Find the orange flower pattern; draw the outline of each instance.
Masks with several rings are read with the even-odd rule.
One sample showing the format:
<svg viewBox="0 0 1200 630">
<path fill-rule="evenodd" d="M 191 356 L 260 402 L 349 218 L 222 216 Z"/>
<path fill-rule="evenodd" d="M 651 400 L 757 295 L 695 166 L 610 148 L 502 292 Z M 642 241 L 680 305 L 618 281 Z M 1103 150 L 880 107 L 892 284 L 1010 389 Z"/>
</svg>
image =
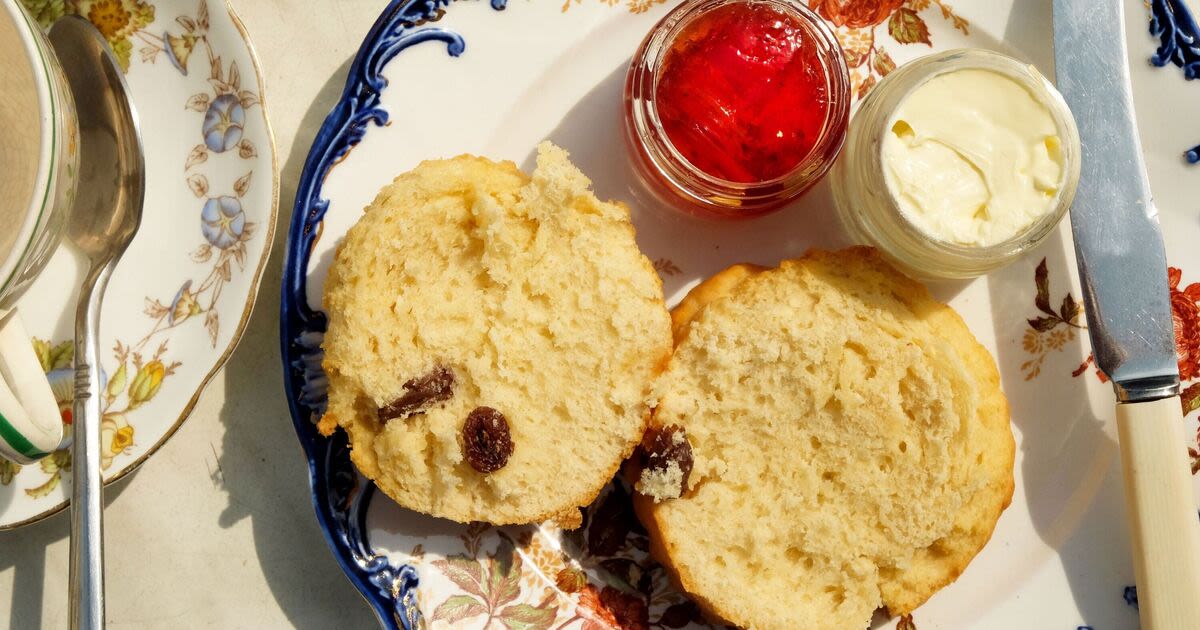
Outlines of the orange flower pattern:
<svg viewBox="0 0 1200 630">
<path fill-rule="evenodd" d="M 1035 270 L 1035 284 L 1037 289 L 1035 305 L 1042 315 L 1030 319 L 1022 340 L 1023 349 L 1032 357 L 1021 365 L 1026 382 L 1037 377 L 1047 356 L 1062 349 L 1067 341 L 1074 339 L 1075 330 L 1081 328 L 1082 308 L 1070 293 L 1066 294 L 1058 312 L 1051 308 L 1046 260 L 1044 258 Z M 1178 367 L 1181 382 L 1188 385 L 1182 391 L 1181 400 L 1184 416 L 1200 408 L 1200 353 L 1200 283 L 1192 283 L 1181 288 L 1183 273 L 1180 268 L 1168 267 L 1167 273 Z M 1078 377 L 1091 369 L 1100 382 L 1106 382 L 1107 378 L 1095 365 L 1094 356 L 1090 354 L 1081 365 L 1072 372 L 1072 376 Z M 1198 429 L 1193 444 L 1188 449 L 1193 474 L 1200 474 L 1200 429 Z"/>
<path fill-rule="evenodd" d="M 1168 267 L 1168 281 L 1172 311 L 1173 324 L 1180 376 L 1181 380 L 1188 381 L 1196 378 L 1200 373 L 1200 283 L 1192 283 L 1180 291 L 1179 285 L 1182 278 L 1182 270 L 1178 268 Z"/>
<path fill-rule="evenodd" d="M 835 27 L 847 27 L 853 29 L 873 27 L 882 23 L 904 4 L 906 0 L 809 0 L 809 6 L 823 18 L 827 20 Z"/>
<path fill-rule="evenodd" d="M 808 0 L 808 6 L 833 26 L 850 71 L 851 87 L 855 98 L 863 98 L 877 82 L 898 67 L 884 41 L 884 34 L 877 31 L 886 24 L 886 34 L 895 44 L 932 46 L 931 34 L 924 15 L 929 10 L 936 8 L 944 19 L 950 22 L 952 27 L 967 35 L 970 26 L 967 20 L 957 15 L 946 0 Z"/>
</svg>

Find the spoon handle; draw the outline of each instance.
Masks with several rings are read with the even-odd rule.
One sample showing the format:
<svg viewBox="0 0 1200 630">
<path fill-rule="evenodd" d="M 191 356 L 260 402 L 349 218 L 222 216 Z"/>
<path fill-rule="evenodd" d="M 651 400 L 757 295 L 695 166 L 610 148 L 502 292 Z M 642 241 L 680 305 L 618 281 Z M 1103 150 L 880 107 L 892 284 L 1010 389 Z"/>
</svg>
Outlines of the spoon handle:
<svg viewBox="0 0 1200 630">
<path fill-rule="evenodd" d="M 92 268 L 83 284 L 76 316 L 75 355 L 74 435 L 72 446 L 72 472 L 73 478 L 71 510 L 70 567 L 70 627 L 74 630 L 100 630 L 105 624 L 104 598 L 102 496 L 102 483 L 100 471 L 102 396 L 100 389 L 99 328 L 102 297 L 113 265 L 108 264 Z"/>
</svg>

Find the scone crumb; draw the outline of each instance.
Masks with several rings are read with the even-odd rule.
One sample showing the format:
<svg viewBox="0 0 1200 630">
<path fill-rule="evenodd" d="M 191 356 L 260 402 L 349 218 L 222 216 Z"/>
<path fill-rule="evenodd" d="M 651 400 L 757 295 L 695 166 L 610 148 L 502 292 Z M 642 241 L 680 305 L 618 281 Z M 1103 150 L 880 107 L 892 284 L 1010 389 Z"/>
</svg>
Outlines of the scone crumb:
<svg viewBox="0 0 1200 630">
<path fill-rule="evenodd" d="M 320 418 L 316 425 L 317 430 L 323 437 L 330 437 L 337 428 L 339 424 L 337 418 L 331 414 L 327 413 Z"/>
<path fill-rule="evenodd" d="M 575 530 L 582 526 L 583 518 L 581 509 L 577 508 L 573 508 L 565 511 L 551 519 L 551 523 L 565 530 Z"/>
<path fill-rule="evenodd" d="M 682 493 L 684 482 L 683 470 L 676 461 L 668 461 L 665 468 L 655 469 L 644 469 L 636 486 L 637 491 L 644 495 L 653 498 L 656 503 L 671 499 L 679 498 Z"/>
</svg>

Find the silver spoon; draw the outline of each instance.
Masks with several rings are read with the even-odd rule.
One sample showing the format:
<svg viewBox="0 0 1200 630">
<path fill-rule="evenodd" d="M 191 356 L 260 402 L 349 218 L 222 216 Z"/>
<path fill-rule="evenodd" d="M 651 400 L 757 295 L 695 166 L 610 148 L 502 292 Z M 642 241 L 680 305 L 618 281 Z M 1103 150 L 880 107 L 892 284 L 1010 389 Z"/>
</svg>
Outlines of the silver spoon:
<svg viewBox="0 0 1200 630">
<path fill-rule="evenodd" d="M 139 228 L 145 188 L 143 153 L 138 122 L 123 75 L 103 36 L 85 18 L 67 17 L 56 22 L 50 30 L 50 39 L 62 65 L 77 106 L 80 135 L 80 168 L 77 192 L 67 230 L 68 239 L 89 259 L 90 268 L 81 288 L 76 316 L 75 349 L 75 379 L 70 558 L 70 627 L 74 629 L 100 629 L 104 624 L 102 493 L 100 462 L 101 394 L 100 390 L 99 331 L 102 297 L 112 270 Z"/>
</svg>

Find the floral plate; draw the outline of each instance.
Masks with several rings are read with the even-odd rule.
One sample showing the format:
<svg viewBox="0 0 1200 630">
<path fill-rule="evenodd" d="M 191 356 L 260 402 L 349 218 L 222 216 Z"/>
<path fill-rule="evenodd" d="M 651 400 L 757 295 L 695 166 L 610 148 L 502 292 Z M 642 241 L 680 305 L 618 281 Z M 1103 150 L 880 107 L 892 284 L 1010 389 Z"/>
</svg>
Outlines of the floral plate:
<svg viewBox="0 0 1200 630">
<path fill-rule="evenodd" d="M 656 264 L 671 302 L 702 278 L 736 261 L 772 264 L 814 246 L 835 247 L 846 243 L 831 217 L 828 181 L 782 212 L 751 221 L 714 224 L 660 209 L 626 164 L 620 117 L 622 85 L 629 57 L 644 34 L 676 0 L 467 1 L 393 0 L 372 28 L 352 65 L 343 96 L 326 120 L 308 156 L 289 233 L 281 317 L 281 344 L 293 420 L 308 458 L 317 514 L 340 565 L 388 628 L 453 627 L 537 630 L 704 626 L 694 605 L 670 587 L 662 569 L 646 557 L 647 538 L 629 510 L 628 489 L 616 481 L 587 510 L 583 529 L 566 533 L 549 526 L 514 528 L 458 525 L 406 511 L 382 496 L 351 467 L 344 435 L 321 438 L 312 425 L 323 409 L 321 288 L 335 245 L 381 186 L 425 158 L 472 152 L 532 166 L 534 146 L 545 137 L 568 149 L 602 197 L 622 199 L 631 205 L 641 247 Z M 1113 422 L 1113 394 L 1091 365 L 1069 231 L 1064 223 L 1055 237 L 1014 265 L 976 281 L 935 284 L 935 294 L 954 305 L 999 363 L 1018 442 L 1015 495 L 989 543 L 960 578 L 904 620 L 878 615 L 872 627 L 1114 629 L 1139 626 Z M 1180 0 L 1125 0 L 1127 31 L 1142 138 L 1166 236 L 1175 319 L 1189 440 L 1195 470 L 1200 470 L 1195 409 L 1200 408 L 1200 236 L 1194 194 L 1200 151 L 1186 146 L 1200 140 L 1200 119 L 1179 108 L 1196 103 L 1200 85 L 1184 81 L 1200 72 L 1195 23 Z M 836 29 L 851 67 L 855 94 L 859 98 L 898 64 L 935 50 L 967 46 L 999 49 L 1026 59 L 1053 77 L 1050 3 L 1027 0 L 808 0 Z"/>
<path fill-rule="evenodd" d="M 140 230 L 109 282 L 102 317 L 103 378 L 102 467 L 106 482 L 132 471 L 177 430 L 211 377 L 231 353 L 246 325 L 269 250 L 277 211 L 278 181 L 274 143 L 262 104 L 262 79 L 244 27 L 223 0 L 20 0 L 44 27 L 67 12 L 88 17 L 108 39 L 126 73 L 140 119 L 146 158 L 145 212 Z M 68 441 L 46 460 L 22 467 L 0 459 L 0 529 L 14 528 L 46 517 L 66 507 L 69 495 L 73 317 L 76 292 L 87 266 L 65 244 L 20 302 L 23 312 L 42 315 L 25 318 L 62 410 Z"/>
</svg>

